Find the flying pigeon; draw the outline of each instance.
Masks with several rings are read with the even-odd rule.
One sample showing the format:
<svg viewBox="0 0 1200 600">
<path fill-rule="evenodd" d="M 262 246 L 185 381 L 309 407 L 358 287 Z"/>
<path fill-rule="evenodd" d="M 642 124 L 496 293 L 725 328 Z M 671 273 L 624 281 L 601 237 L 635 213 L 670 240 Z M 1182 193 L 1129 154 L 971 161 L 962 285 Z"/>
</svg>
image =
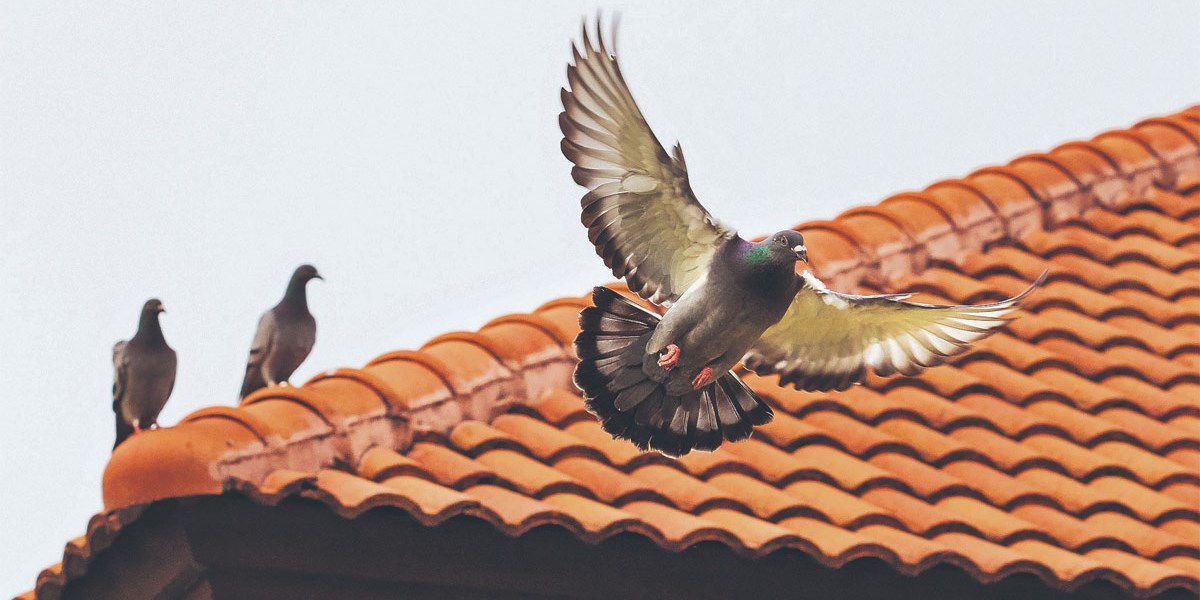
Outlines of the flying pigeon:
<svg viewBox="0 0 1200 600">
<path fill-rule="evenodd" d="M 323 279 L 314 266 L 305 264 L 297 268 L 292 275 L 282 300 L 260 317 L 250 352 L 240 395 L 242 399 L 257 389 L 286 382 L 291 375 L 307 357 L 315 343 L 316 321 L 307 308 L 306 285 L 312 279 Z"/>
<path fill-rule="evenodd" d="M 116 417 L 116 437 L 114 449 L 131 435 L 157 425 L 156 419 L 171 394 L 176 376 L 177 359 L 175 351 L 166 343 L 159 322 L 159 314 L 166 311 L 159 299 L 150 299 L 143 305 L 136 334 L 127 341 L 120 341 L 115 344 L 113 350 L 114 377 L 113 392 L 113 407 Z"/>
<path fill-rule="evenodd" d="M 863 380 L 869 368 L 884 376 L 897 372 L 909 375 L 946 361 L 1005 324 L 1021 300 L 1042 282 L 1041 278 L 1022 294 L 1000 302 L 975 306 L 941 306 L 906 302 L 907 294 L 851 295 L 830 290 L 807 269 L 808 253 L 801 233 L 785 229 L 759 242 L 747 241 L 712 217 L 694 196 L 680 145 L 668 155 L 649 127 L 623 79 L 618 63 L 598 31 L 595 48 L 584 26 L 582 48 L 573 46 L 574 64 L 567 67 L 569 89 L 562 89 L 561 150 L 573 164 L 573 179 L 589 191 L 582 198 L 582 219 L 597 253 L 618 278 L 624 278 L 630 290 L 650 302 L 669 307 L 662 318 L 604 287 L 593 291 L 594 305 L 582 310 L 575 348 L 580 361 L 573 376 L 589 408 L 610 435 L 671 456 L 716 449 L 724 440 L 738 441 L 772 419 L 773 411 L 730 370 L 738 361 L 761 375 L 778 374 L 781 382 L 803 390 L 841 390 Z"/>
</svg>

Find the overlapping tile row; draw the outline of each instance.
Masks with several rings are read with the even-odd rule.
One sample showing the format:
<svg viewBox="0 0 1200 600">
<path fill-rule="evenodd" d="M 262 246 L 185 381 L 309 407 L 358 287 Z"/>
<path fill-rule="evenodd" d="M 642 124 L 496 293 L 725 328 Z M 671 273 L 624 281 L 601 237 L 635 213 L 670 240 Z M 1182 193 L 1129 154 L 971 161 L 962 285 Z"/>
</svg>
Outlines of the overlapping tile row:
<svg viewBox="0 0 1200 600">
<path fill-rule="evenodd" d="M 1048 268 L 1048 282 L 1011 326 L 956 362 L 913 377 L 876 378 L 843 393 L 816 394 L 780 389 L 771 380 L 745 375 L 777 407 L 777 419 L 746 442 L 674 460 L 641 452 L 604 434 L 571 390 L 571 342 L 585 297 L 554 300 L 530 314 L 501 317 L 476 332 L 441 335 L 417 351 L 389 352 L 362 368 L 325 372 L 299 388 L 271 388 L 249 396 L 240 407 L 201 410 L 174 427 L 136 437 L 117 450 L 104 476 L 104 498 L 109 511 L 178 496 L 236 491 L 269 505 L 296 494 L 319 499 L 347 518 L 381 505 L 401 507 L 430 527 L 459 514 L 483 518 L 511 536 L 548 523 L 567 528 L 588 543 L 633 531 L 672 551 L 712 539 L 751 557 L 795 547 L 833 568 L 865 555 L 879 558 L 912 575 L 942 562 L 954 564 L 987 583 L 1022 571 L 1067 590 L 1101 577 L 1143 597 L 1174 587 L 1200 587 L 1200 107 L 974 173 L 846 213 L 831 222 L 801 225 L 821 275 L 841 289 L 918 292 L 918 300 L 976 303 L 1013 295 Z M 88 536 L 69 545 L 65 565 L 42 573 L 36 597 L 49 598 L 99 550 Z"/>
</svg>

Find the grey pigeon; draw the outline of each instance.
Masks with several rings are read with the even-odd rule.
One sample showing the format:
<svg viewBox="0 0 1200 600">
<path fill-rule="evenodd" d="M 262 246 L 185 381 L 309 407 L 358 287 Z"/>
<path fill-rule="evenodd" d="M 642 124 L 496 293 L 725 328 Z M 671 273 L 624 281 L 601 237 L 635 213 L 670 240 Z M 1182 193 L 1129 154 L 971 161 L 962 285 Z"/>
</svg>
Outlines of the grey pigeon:
<svg viewBox="0 0 1200 600">
<path fill-rule="evenodd" d="M 113 392 L 113 408 L 116 418 L 116 437 L 114 449 L 133 434 L 157 425 L 157 418 L 171 394 L 176 376 L 177 360 L 176 353 L 166 342 L 160 326 L 159 315 L 165 311 L 159 299 L 150 299 L 143 305 L 136 334 L 127 341 L 119 341 L 113 348 L 114 377 Z"/>
<path fill-rule="evenodd" d="M 316 321 L 307 308 L 306 286 L 311 279 L 324 279 L 313 266 L 305 264 L 297 268 L 291 277 L 284 295 L 280 302 L 261 316 L 254 337 L 240 394 L 241 399 L 258 389 L 286 382 L 292 374 L 308 356 L 315 342 L 316 332 Z"/>
<path fill-rule="evenodd" d="M 669 307 L 662 319 L 607 288 L 595 288 L 594 305 L 582 311 L 575 349 L 580 360 L 574 375 L 589 408 L 609 434 L 670 456 L 717 448 L 725 440 L 736 442 L 773 418 L 772 410 L 730 370 L 739 361 L 760 374 L 779 374 L 781 383 L 805 390 L 841 390 L 863 380 L 869 367 L 883 376 L 898 372 L 910 375 L 968 350 L 969 344 L 996 331 L 1042 279 L 1015 298 L 979 306 L 940 306 L 905 302 L 906 294 L 863 296 L 833 292 L 806 269 L 807 251 L 801 233 L 787 229 L 753 244 L 713 218 L 693 195 L 680 145 L 669 156 L 646 123 L 601 35 L 595 48 L 584 28 L 582 49 L 573 47 L 575 64 L 568 66 L 569 89 L 562 89 L 561 150 L 573 164 L 573 180 L 589 190 L 582 199 L 582 221 L 597 252 L 617 278 L 624 277 L 630 290 L 651 302 Z"/>
</svg>

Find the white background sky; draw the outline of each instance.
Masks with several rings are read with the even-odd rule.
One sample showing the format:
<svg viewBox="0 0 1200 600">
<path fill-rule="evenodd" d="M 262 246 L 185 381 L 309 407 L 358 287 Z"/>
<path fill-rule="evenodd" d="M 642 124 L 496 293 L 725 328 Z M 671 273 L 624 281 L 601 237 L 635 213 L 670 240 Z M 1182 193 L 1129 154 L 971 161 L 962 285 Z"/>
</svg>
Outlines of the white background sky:
<svg viewBox="0 0 1200 600">
<path fill-rule="evenodd" d="M 310 285 L 310 303 L 319 327 L 316 349 L 292 380 L 299 382 L 328 367 L 357 366 L 388 350 L 415 347 L 440 332 L 476 328 L 494 316 L 531 309 L 550 298 L 580 294 L 607 275 L 577 220 L 580 195 L 558 146 L 558 94 L 582 14 L 594 14 L 595 4 L 574 2 L 358 2 L 53 3 L 0 1 L 0 404 L 0 597 L 27 589 L 100 507 L 100 477 L 113 441 L 110 346 L 133 333 L 141 302 L 155 295 L 168 307 L 162 325 L 180 360 L 176 389 L 160 420 L 167 425 L 204 406 L 234 404 L 257 316 L 279 299 L 291 269 L 312 261 L 328 280 Z M 663 143 L 682 139 L 697 194 L 718 217 L 748 233 L 765 233 L 932 182 L 1200 102 L 1200 2 L 796 2 L 664 2 L 623 6 L 619 46 L 625 76 Z"/>
</svg>

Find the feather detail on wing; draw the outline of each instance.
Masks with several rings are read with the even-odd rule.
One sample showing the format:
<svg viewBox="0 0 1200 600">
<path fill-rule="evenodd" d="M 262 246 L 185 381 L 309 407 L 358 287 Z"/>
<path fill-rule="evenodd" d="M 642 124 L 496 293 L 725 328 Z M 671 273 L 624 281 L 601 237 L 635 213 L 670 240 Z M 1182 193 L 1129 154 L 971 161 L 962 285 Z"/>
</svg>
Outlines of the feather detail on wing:
<svg viewBox="0 0 1200 600">
<path fill-rule="evenodd" d="M 278 328 L 273 310 L 269 310 L 260 317 L 249 354 L 240 397 L 244 397 L 253 391 L 268 384 L 263 373 L 263 367 L 270 354 Z"/>
<path fill-rule="evenodd" d="M 912 376 L 924 368 L 937 365 L 968 350 L 971 343 L 991 335 L 1010 320 L 1020 301 L 1043 283 L 1045 272 L 1021 295 L 996 303 L 977 305 L 934 305 L 906 302 L 907 294 L 865 296 L 838 293 L 828 289 L 807 271 L 801 275 L 803 285 L 783 318 L 765 332 L 743 359 L 744 365 L 761 375 L 776 373 L 780 375 L 780 385 L 792 384 L 798 389 L 815 391 L 840 390 L 862 381 L 869 367 L 883 377 L 898 372 Z"/>
<path fill-rule="evenodd" d="M 133 425 L 126 421 L 122 405 L 126 401 L 125 396 L 127 385 L 127 375 L 126 341 L 118 341 L 113 348 L 113 364 L 114 368 L 113 399 L 112 407 L 115 414 L 115 433 L 114 450 L 126 439 L 134 433 Z"/>
<path fill-rule="evenodd" d="M 630 289 L 649 301 L 664 305 L 673 302 L 706 271 L 716 249 L 735 232 L 719 224 L 696 199 L 690 186 L 682 151 L 677 143 L 670 157 L 650 129 L 624 81 L 615 57 L 607 49 L 602 35 L 597 31 L 598 47 L 594 47 L 584 26 L 582 49 L 573 46 L 575 64 L 568 66 L 569 89 L 563 89 L 561 95 L 564 111 L 558 118 L 564 137 L 560 145 L 565 156 L 574 163 L 573 179 L 590 191 L 582 199 L 582 221 L 597 252 L 617 277 L 624 277 Z"/>
<path fill-rule="evenodd" d="M 257 327 L 256 332 L 252 342 L 248 360 L 248 363 L 256 367 L 260 366 L 269 354 L 277 331 L 276 319 L 273 311 L 268 311 L 261 316 Z"/>
</svg>

